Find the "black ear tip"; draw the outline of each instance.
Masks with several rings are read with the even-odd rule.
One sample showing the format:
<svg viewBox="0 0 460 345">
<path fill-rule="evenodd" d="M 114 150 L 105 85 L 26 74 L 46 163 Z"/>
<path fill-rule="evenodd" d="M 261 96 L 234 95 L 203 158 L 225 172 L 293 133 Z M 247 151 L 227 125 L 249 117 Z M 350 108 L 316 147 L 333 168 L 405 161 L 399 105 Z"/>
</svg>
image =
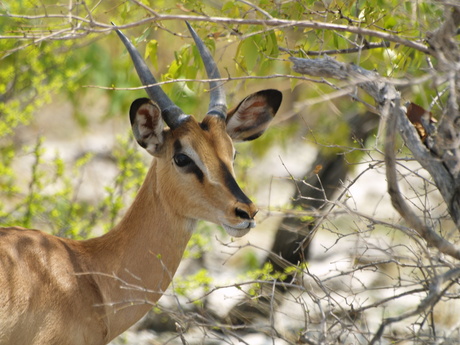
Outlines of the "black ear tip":
<svg viewBox="0 0 460 345">
<path fill-rule="evenodd" d="M 136 117 L 136 114 L 139 108 L 143 105 L 147 103 L 152 102 L 149 98 L 141 98 L 137 99 L 131 104 L 129 112 L 131 126 L 134 122 Z"/>
<path fill-rule="evenodd" d="M 282 92 L 276 89 L 270 89 L 266 90 L 269 95 L 274 98 L 281 103 L 282 97 Z"/>
<path fill-rule="evenodd" d="M 278 110 L 281 104 L 283 96 L 281 91 L 274 89 L 267 89 L 265 90 L 259 91 L 259 93 L 264 94 L 266 98 L 268 103 L 273 109 L 275 115 Z"/>
</svg>

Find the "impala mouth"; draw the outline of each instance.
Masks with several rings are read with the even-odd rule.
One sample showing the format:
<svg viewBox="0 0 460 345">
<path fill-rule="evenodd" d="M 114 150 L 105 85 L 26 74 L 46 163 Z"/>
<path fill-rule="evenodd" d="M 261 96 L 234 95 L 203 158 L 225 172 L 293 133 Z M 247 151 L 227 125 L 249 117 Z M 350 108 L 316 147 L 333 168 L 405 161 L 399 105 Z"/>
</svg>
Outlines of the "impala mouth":
<svg viewBox="0 0 460 345">
<path fill-rule="evenodd" d="M 249 221 L 244 221 L 238 224 L 234 225 L 222 224 L 222 226 L 230 236 L 235 237 L 241 237 L 245 235 L 249 232 L 252 227 L 253 229 L 256 225 L 255 221 L 251 220 Z"/>
</svg>

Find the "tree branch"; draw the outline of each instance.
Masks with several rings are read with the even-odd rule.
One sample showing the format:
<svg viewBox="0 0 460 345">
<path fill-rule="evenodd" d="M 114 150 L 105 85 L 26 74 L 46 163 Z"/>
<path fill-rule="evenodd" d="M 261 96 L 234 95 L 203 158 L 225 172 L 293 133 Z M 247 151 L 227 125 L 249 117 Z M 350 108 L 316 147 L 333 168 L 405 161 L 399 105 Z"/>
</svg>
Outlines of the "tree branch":
<svg viewBox="0 0 460 345">
<path fill-rule="evenodd" d="M 148 13 L 155 13 L 156 15 L 128 24 L 116 26 L 99 22 L 93 18 L 89 19 L 71 14 L 52 14 L 34 15 L 4 14 L 0 15 L 2 17 L 6 17 L 29 20 L 46 19 L 61 19 L 72 20 L 87 24 L 86 27 L 72 28 L 75 32 L 83 30 L 86 32 L 99 33 L 105 33 L 112 30 L 119 29 L 126 29 L 139 26 L 144 26 L 152 22 L 171 21 L 187 21 L 191 22 L 196 21 L 207 22 L 216 24 L 235 25 L 256 25 L 268 28 L 284 28 L 288 27 L 305 28 L 316 30 L 328 30 L 342 32 L 347 32 L 363 36 L 376 37 L 386 41 L 392 42 L 409 47 L 427 54 L 430 54 L 430 49 L 423 44 L 418 42 L 403 38 L 397 35 L 386 32 L 374 30 L 363 27 L 305 20 L 291 20 L 275 18 L 262 19 L 248 18 L 236 18 L 183 15 L 160 14 L 152 10 Z M 13 37 L 23 40 L 33 40 L 38 38 L 28 30 L 20 39 L 17 34 Z M 1 38 L 8 39 L 9 35 L 3 35 Z M 60 37 L 54 37 L 55 40 Z"/>
<path fill-rule="evenodd" d="M 390 98 L 387 104 L 382 110 L 382 114 L 386 121 L 385 152 L 386 173 L 388 188 L 388 192 L 391 198 L 393 206 L 405 220 L 420 236 L 426 240 L 428 244 L 437 248 L 442 252 L 460 260 L 460 249 L 447 240 L 443 238 L 430 226 L 421 220 L 412 210 L 406 202 L 400 191 L 398 183 L 396 167 L 396 160 L 394 152 L 395 139 L 396 135 L 397 125 L 400 119 L 406 117 L 404 109 L 400 105 L 399 93 L 396 93 L 393 99 Z M 416 132 L 412 126 L 412 132 Z"/>
<path fill-rule="evenodd" d="M 355 46 L 355 47 L 344 49 L 335 49 L 329 50 L 315 51 L 293 50 L 281 47 L 279 49 L 290 54 L 298 54 L 302 53 L 308 56 L 314 56 L 335 55 L 355 53 L 362 51 L 381 48 L 387 48 L 390 46 L 390 42 L 384 41 L 382 42 L 367 42 L 364 44 Z"/>
<path fill-rule="evenodd" d="M 460 249 L 448 241 L 439 236 L 430 226 L 420 220 L 405 202 L 399 191 L 394 160 L 394 148 L 395 124 L 397 123 L 404 141 L 413 154 L 415 159 L 429 172 L 449 208 L 450 213 L 458 228 L 460 228 L 460 210 L 458 203 L 454 203 L 456 192 L 455 182 L 442 160 L 430 151 L 421 141 L 414 127 L 408 120 L 404 110 L 400 106 L 400 94 L 396 90 L 394 86 L 387 82 L 376 72 L 367 70 L 355 65 L 342 63 L 326 56 L 320 59 L 312 59 L 290 58 L 293 63 L 293 71 L 300 73 L 318 77 L 333 78 L 341 80 L 348 80 L 364 90 L 376 101 L 379 112 L 388 117 L 389 127 L 387 132 L 386 147 L 388 189 L 394 207 L 414 230 L 431 245 L 437 248 L 442 252 L 460 260 Z"/>
<path fill-rule="evenodd" d="M 372 339 L 369 343 L 369 345 L 373 345 L 382 337 L 385 327 L 392 323 L 398 322 L 400 321 L 416 315 L 419 315 L 426 310 L 433 307 L 441 298 L 444 294 L 444 291 L 440 289 L 444 283 L 454 280 L 459 278 L 460 274 L 460 268 L 454 268 L 439 276 L 436 276 L 432 282 L 429 287 L 429 292 L 425 299 L 413 310 L 402 314 L 398 316 L 384 319 L 378 330 Z"/>
</svg>

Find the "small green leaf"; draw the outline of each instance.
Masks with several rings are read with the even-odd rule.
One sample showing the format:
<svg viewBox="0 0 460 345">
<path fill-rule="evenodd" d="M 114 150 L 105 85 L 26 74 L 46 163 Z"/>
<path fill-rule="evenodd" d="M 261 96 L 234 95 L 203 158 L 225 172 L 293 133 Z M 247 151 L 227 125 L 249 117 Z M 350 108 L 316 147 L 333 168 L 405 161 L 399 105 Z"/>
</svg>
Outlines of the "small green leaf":
<svg viewBox="0 0 460 345">
<path fill-rule="evenodd" d="M 249 37 L 241 42 L 238 51 L 239 60 L 241 65 L 246 68 L 248 72 L 252 72 L 256 66 L 259 59 L 259 46 L 261 39 L 261 35 L 257 34 Z"/>
<path fill-rule="evenodd" d="M 150 40 L 147 44 L 144 57 L 147 61 L 148 58 L 156 70 L 157 68 L 158 70 L 158 60 L 157 56 L 158 48 L 158 42 L 155 40 Z"/>
</svg>

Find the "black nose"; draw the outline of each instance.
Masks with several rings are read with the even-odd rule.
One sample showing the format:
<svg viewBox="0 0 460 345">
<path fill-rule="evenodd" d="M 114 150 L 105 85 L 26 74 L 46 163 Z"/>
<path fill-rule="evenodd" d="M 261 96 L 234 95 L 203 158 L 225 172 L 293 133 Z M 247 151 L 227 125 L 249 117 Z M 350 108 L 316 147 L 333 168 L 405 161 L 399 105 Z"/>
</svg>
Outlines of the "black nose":
<svg viewBox="0 0 460 345">
<path fill-rule="evenodd" d="M 239 208 L 235 208 L 235 215 L 240 218 L 242 219 L 246 219 L 249 220 L 254 218 L 255 214 L 251 217 L 247 212 Z"/>
</svg>

